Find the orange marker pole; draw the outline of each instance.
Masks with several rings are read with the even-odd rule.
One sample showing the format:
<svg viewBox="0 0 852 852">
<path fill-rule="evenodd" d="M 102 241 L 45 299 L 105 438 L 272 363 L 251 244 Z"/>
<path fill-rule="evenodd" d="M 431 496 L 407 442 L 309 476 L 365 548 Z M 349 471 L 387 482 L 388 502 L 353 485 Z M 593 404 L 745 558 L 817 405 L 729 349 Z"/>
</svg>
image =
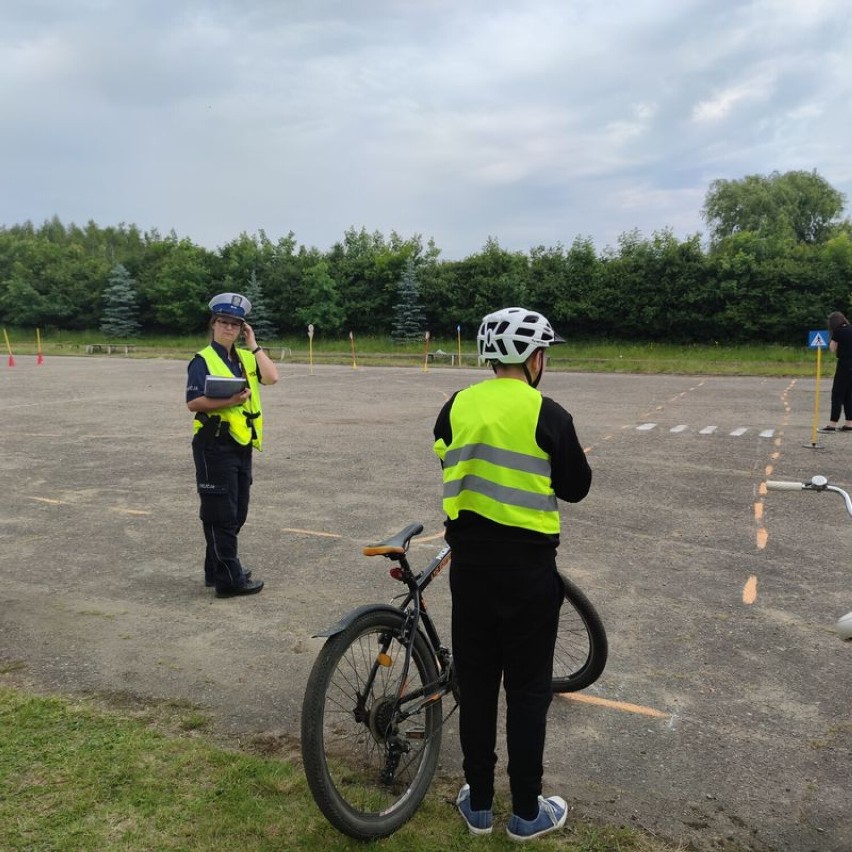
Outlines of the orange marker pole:
<svg viewBox="0 0 852 852">
<path fill-rule="evenodd" d="M 42 352 L 40 336 L 40 331 L 38 327 L 36 327 L 37 347 L 37 364 L 42 365 L 44 360 Z"/>
<path fill-rule="evenodd" d="M 352 368 L 357 369 L 356 359 L 355 354 L 354 333 L 350 330 L 349 336 L 351 345 L 352 359 Z"/>
<path fill-rule="evenodd" d="M 430 332 L 426 330 L 425 337 L 425 349 L 423 369 L 424 372 L 428 372 L 429 345 L 430 343 Z"/>
<path fill-rule="evenodd" d="M 8 367 L 15 367 L 15 362 L 9 338 L 6 330 L 4 326 L 3 332 L 8 353 Z"/>
</svg>

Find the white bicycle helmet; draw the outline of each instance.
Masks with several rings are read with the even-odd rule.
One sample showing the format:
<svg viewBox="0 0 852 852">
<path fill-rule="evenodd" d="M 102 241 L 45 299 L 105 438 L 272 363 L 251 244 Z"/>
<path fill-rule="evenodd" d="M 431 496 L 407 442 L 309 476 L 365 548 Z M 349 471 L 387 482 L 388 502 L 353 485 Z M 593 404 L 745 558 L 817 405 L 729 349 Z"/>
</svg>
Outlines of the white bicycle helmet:
<svg viewBox="0 0 852 852">
<path fill-rule="evenodd" d="M 564 342 L 562 338 L 555 334 L 549 322 L 542 314 L 519 307 L 509 307 L 484 316 L 477 335 L 477 346 L 480 359 L 507 364 L 523 364 L 536 349 Z"/>
</svg>

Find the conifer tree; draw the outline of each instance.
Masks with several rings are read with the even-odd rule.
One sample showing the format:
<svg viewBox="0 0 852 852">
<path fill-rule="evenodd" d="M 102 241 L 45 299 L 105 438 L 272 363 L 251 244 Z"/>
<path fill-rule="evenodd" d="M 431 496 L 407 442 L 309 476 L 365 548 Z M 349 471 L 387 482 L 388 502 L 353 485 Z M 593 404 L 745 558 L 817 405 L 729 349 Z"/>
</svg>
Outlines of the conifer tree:
<svg viewBox="0 0 852 852">
<path fill-rule="evenodd" d="M 261 284 L 257 277 L 256 273 L 253 269 L 245 293 L 251 303 L 252 308 L 247 320 L 252 327 L 259 341 L 265 340 L 267 341 L 275 337 L 277 333 L 276 325 L 273 321 L 264 297 Z"/>
<path fill-rule="evenodd" d="M 140 330 L 139 313 L 135 281 L 121 263 L 112 268 L 103 297 L 104 307 L 99 329 L 105 336 L 115 338 L 136 338 Z"/>
<path fill-rule="evenodd" d="M 413 258 L 409 258 L 401 278 L 397 285 L 398 301 L 394 308 L 394 322 L 391 335 L 395 341 L 400 342 L 423 338 L 424 332 L 425 317 L 422 307 L 420 296 L 420 287 Z"/>
</svg>

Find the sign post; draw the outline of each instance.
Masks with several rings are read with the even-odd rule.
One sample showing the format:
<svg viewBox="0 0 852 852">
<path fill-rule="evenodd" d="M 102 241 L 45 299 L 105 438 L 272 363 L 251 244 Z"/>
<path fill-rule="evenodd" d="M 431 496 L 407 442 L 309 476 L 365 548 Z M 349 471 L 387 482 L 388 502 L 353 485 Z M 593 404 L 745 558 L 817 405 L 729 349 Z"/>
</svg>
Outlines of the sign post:
<svg viewBox="0 0 852 852">
<path fill-rule="evenodd" d="M 461 341 L 460 324 L 457 324 L 457 352 L 458 350 L 457 366 L 461 366 Z"/>
<path fill-rule="evenodd" d="M 428 372 L 429 351 L 430 337 L 430 332 L 426 330 L 425 335 L 425 348 L 423 368 L 422 368 L 424 372 Z"/>
<path fill-rule="evenodd" d="M 821 377 L 821 351 L 828 348 L 831 333 L 827 330 L 815 330 L 808 333 L 808 347 L 812 349 L 816 349 L 817 355 L 816 382 L 814 413 L 812 424 L 812 428 L 811 443 L 803 446 L 821 450 L 822 446 L 818 444 L 816 440 L 819 416 L 819 401 Z"/>
<path fill-rule="evenodd" d="M 351 330 L 349 333 L 349 337 L 351 345 L 352 361 L 352 368 L 357 370 L 355 351 L 354 334 Z"/>
<path fill-rule="evenodd" d="M 309 355 L 310 375 L 313 375 L 313 355 L 312 342 L 314 334 L 314 324 L 308 324 L 307 329 L 309 340 Z"/>
</svg>

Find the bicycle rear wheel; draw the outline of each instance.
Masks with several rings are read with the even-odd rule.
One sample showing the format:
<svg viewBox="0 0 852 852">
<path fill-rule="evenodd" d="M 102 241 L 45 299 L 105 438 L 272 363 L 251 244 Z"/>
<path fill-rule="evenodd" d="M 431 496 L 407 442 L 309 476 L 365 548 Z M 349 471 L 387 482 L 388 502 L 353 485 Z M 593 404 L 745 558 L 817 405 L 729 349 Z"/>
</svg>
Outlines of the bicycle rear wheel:
<svg viewBox="0 0 852 852">
<path fill-rule="evenodd" d="M 555 693 L 578 691 L 594 683 L 605 669 L 608 653 L 608 645 L 606 633 L 601 618 L 585 594 L 571 580 L 559 573 L 566 593 L 561 610 L 555 651 L 552 688 Z"/>
<path fill-rule="evenodd" d="M 363 613 L 341 632 L 329 638 L 317 658 L 308 681 L 302 709 L 302 753 L 307 780 L 316 803 L 330 823 L 345 834 L 359 840 L 370 840 L 390 835 L 412 817 L 426 793 L 437 766 L 441 739 L 441 698 L 417 707 L 423 698 L 433 692 L 438 679 L 436 663 L 421 633 L 416 633 L 405 691 L 401 711 L 398 696 L 406 650 L 400 640 L 404 615 L 385 609 Z"/>
</svg>

